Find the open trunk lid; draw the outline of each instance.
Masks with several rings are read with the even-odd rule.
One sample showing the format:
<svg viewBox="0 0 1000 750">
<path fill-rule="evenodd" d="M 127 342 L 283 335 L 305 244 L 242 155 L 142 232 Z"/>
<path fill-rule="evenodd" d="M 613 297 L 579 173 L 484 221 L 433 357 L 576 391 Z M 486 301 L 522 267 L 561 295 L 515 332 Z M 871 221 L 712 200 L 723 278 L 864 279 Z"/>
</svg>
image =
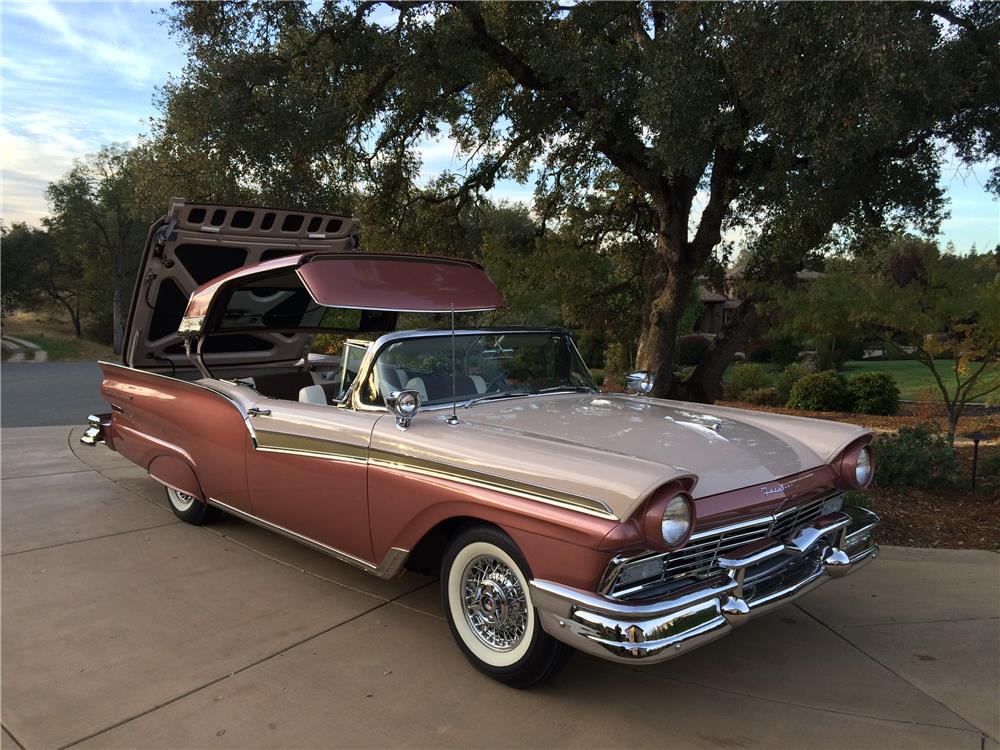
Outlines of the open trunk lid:
<svg viewBox="0 0 1000 750">
<path fill-rule="evenodd" d="M 198 204 L 191 204 L 174 197 L 166 214 L 150 228 L 125 330 L 123 361 L 129 366 L 172 373 L 195 369 L 185 353 L 184 342 L 178 332 L 192 292 L 218 276 L 263 262 L 309 252 L 344 253 L 354 251 L 358 245 L 356 220 L 351 217 L 272 208 Z M 263 329 L 214 335 L 204 342 L 203 356 L 207 365 L 267 366 L 298 361 L 305 354 L 313 336 L 282 333 Z"/>
</svg>

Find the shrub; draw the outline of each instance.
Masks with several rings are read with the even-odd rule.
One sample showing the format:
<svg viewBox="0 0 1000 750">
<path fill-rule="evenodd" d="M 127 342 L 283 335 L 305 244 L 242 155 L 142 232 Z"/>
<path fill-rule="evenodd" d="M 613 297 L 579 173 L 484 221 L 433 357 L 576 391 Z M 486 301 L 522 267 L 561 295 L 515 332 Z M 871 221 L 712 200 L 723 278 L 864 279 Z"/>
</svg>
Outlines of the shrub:
<svg viewBox="0 0 1000 750">
<path fill-rule="evenodd" d="M 684 366 L 697 365 L 707 350 L 711 345 L 711 340 L 704 336 L 694 334 L 681 337 L 678 341 L 678 364 Z"/>
<path fill-rule="evenodd" d="M 897 412 L 899 405 L 899 391 L 894 377 L 889 373 L 878 371 L 862 373 L 848 383 L 848 389 L 853 401 L 853 412 L 861 414 L 886 415 L 893 415 Z"/>
<path fill-rule="evenodd" d="M 728 397 L 739 400 L 747 391 L 758 390 L 770 387 L 770 378 L 766 370 L 760 364 L 738 364 L 730 367 L 726 384 L 726 393 Z"/>
<path fill-rule="evenodd" d="M 772 353 L 769 347 L 765 344 L 758 342 L 747 347 L 745 354 L 747 361 L 757 363 L 768 363 L 772 361 Z"/>
<path fill-rule="evenodd" d="M 810 372 L 798 364 L 790 364 L 779 373 L 775 375 L 773 379 L 780 401 L 780 405 L 784 405 L 788 403 L 793 386 Z"/>
<path fill-rule="evenodd" d="M 782 406 L 783 402 L 780 397 L 778 390 L 773 387 L 764 387 L 766 388 L 752 389 L 746 391 L 740 396 L 740 400 L 750 404 L 769 406 Z"/>
<path fill-rule="evenodd" d="M 986 479 L 1000 479 L 1000 454 L 981 456 L 979 461 L 977 473 L 978 477 Z"/>
<path fill-rule="evenodd" d="M 844 494 L 844 504 L 870 510 L 874 510 L 874 505 L 873 498 L 865 491 L 849 491 Z"/>
<path fill-rule="evenodd" d="M 850 409 L 851 400 L 846 383 L 842 377 L 833 371 L 824 371 L 807 375 L 798 380 L 791 389 L 788 405 L 791 408 L 814 411 L 846 411 Z"/>
<path fill-rule="evenodd" d="M 954 478 L 958 467 L 954 451 L 933 423 L 923 423 L 913 427 L 902 427 L 897 434 L 878 435 L 874 441 L 873 446 L 876 459 L 876 481 L 880 486 L 895 487 L 918 487 L 927 488 L 950 484 Z"/>
<path fill-rule="evenodd" d="M 803 347 L 802 342 L 797 336 L 789 333 L 772 334 L 768 339 L 768 345 L 770 349 L 773 362 L 783 365 L 788 365 L 794 363 Z"/>
</svg>

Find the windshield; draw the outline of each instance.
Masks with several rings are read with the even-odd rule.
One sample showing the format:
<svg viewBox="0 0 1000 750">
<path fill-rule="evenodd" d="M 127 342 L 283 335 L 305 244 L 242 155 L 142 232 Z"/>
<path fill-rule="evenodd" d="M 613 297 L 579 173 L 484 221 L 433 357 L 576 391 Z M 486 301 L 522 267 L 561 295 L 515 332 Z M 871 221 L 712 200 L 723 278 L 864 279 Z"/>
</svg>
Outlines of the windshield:
<svg viewBox="0 0 1000 750">
<path fill-rule="evenodd" d="M 562 390 L 597 389 L 593 380 L 569 335 L 557 332 L 500 332 L 496 333 L 459 334 L 455 336 L 455 365 L 454 390 L 456 401 L 465 402 L 485 396 L 520 395 Z M 430 335 L 403 339 L 387 345 L 379 354 L 361 396 L 364 403 L 383 405 L 385 394 L 404 389 L 418 391 L 425 406 L 451 403 L 453 396 L 452 360 L 452 337 L 448 335 Z"/>
</svg>

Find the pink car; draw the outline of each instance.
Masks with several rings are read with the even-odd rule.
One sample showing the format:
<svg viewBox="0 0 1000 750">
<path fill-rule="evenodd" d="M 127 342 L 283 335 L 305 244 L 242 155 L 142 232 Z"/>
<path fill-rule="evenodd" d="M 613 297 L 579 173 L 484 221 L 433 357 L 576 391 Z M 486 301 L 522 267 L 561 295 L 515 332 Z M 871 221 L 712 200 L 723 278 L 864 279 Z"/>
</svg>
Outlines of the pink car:
<svg viewBox="0 0 1000 750">
<path fill-rule="evenodd" d="M 383 578 L 417 570 L 440 575 L 442 604 L 456 643 L 474 667 L 507 684 L 523 688 L 556 673 L 573 648 L 622 663 L 655 663 L 689 651 L 875 558 L 874 513 L 844 504 L 844 492 L 867 487 L 874 472 L 869 433 L 851 425 L 649 398 L 649 377 L 639 372 L 628 379 L 634 395 L 600 393 L 566 329 L 512 326 L 454 329 L 454 315 L 503 308 L 506 301 L 478 263 L 456 258 L 360 253 L 352 218 L 261 208 L 191 205 L 175 198 L 166 216 L 152 226 L 128 321 L 123 364 L 103 363 L 102 393 L 111 413 L 92 417 L 83 442 L 119 451 L 164 485 L 173 512 L 188 523 L 204 525 L 225 512 L 275 531 Z M 309 353 L 317 334 L 335 335 L 340 355 Z M 407 316 L 437 327 L 398 330 Z"/>
</svg>

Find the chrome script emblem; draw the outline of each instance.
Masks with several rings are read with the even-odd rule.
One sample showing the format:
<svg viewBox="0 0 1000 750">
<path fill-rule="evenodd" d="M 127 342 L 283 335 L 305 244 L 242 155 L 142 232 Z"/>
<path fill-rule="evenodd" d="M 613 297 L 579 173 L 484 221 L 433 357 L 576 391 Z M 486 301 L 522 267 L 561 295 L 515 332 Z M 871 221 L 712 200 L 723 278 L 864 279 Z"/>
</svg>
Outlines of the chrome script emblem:
<svg viewBox="0 0 1000 750">
<path fill-rule="evenodd" d="M 764 487 L 762 491 L 765 496 L 777 494 L 781 494 L 792 486 L 791 484 L 783 484 L 772 487 Z"/>
</svg>

